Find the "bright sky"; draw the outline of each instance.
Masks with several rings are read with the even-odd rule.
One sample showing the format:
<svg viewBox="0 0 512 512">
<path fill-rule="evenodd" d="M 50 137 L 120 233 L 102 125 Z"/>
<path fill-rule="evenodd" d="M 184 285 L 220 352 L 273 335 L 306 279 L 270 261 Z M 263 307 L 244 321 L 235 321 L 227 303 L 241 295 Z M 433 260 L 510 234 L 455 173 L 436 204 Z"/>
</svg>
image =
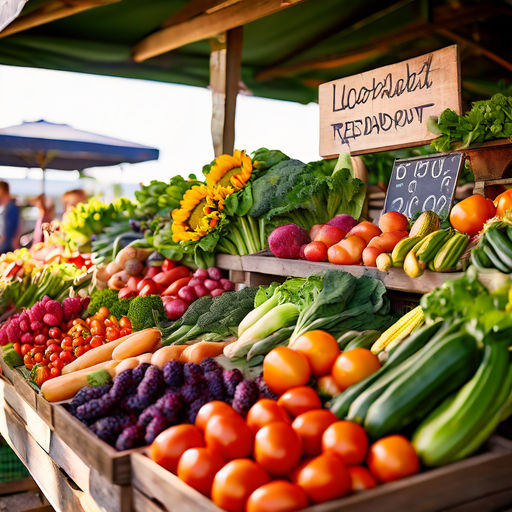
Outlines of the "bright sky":
<svg viewBox="0 0 512 512">
<path fill-rule="evenodd" d="M 147 181 L 153 178 L 164 179 L 176 174 L 200 173 L 202 166 L 212 160 L 213 154 L 210 132 L 211 105 L 210 92 L 205 89 L 148 81 L 27 68 L 0 66 L 0 127 L 41 119 L 53 122 L 70 124 L 77 128 L 157 147 L 161 150 L 159 161 L 124 166 L 122 179 L 119 168 L 102 169 L 93 173 L 97 178 L 109 182 L 130 181 L 134 182 Z M 316 104 L 304 105 L 245 96 L 238 96 L 235 148 L 252 151 L 260 147 L 278 148 L 293 157 L 308 161 L 318 159 L 318 108 Z M 0 176 L 11 178 L 25 176 L 19 169 L 0 167 Z M 47 176 L 59 180 L 76 179 L 76 174 L 59 172 Z M 39 180 L 41 175 L 39 170 L 28 173 L 30 177 Z"/>
</svg>

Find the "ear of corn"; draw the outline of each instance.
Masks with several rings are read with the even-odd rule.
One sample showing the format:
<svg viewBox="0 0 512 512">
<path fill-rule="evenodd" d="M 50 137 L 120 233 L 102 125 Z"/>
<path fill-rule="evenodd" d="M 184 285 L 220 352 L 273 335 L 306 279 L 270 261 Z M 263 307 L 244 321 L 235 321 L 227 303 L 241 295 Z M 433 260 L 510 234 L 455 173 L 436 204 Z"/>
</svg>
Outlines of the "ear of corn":
<svg viewBox="0 0 512 512">
<path fill-rule="evenodd" d="M 371 351 L 373 354 L 377 354 L 386 348 L 391 342 L 395 346 L 409 335 L 415 327 L 416 327 L 423 321 L 424 315 L 423 311 L 419 305 L 404 315 L 401 319 L 396 322 L 381 335 L 371 347 Z"/>
</svg>

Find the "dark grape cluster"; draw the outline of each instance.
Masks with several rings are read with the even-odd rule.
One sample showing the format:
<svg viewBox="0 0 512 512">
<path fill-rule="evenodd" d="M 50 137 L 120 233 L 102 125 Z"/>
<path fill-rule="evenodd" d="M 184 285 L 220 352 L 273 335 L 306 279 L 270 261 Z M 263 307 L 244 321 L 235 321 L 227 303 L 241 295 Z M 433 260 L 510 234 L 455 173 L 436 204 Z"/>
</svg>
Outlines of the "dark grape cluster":
<svg viewBox="0 0 512 512">
<path fill-rule="evenodd" d="M 145 430 L 143 426 L 136 424 L 137 425 L 132 425 L 125 428 L 122 431 L 119 435 L 115 443 L 115 448 L 120 451 L 134 448 L 141 445 L 143 443 L 145 434 Z"/>
<path fill-rule="evenodd" d="M 252 406 L 259 399 L 260 393 L 256 382 L 249 380 L 244 380 L 238 384 L 235 391 L 232 405 L 235 410 L 244 417 Z"/>
<path fill-rule="evenodd" d="M 146 428 L 144 440 L 146 444 L 151 444 L 158 435 L 169 426 L 169 422 L 167 420 L 162 414 L 157 414 L 151 421 Z"/>
<path fill-rule="evenodd" d="M 184 377 L 183 364 L 177 360 L 167 361 L 163 367 L 163 375 L 164 381 L 166 385 L 173 389 L 179 389 L 183 385 L 184 381 Z"/>
<path fill-rule="evenodd" d="M 110 390 L 109 395 L 114 402 L 119 402 L 127 395 L 133 384 L 132 373 L 132 369 L 127 369 L 121 373 L 116 377 Z"/>
<path fill-rule="evenodd" d="M 209 372 L 215 372 L 222 373 L 222 369 L 213 358 L 209 357 L 202 360 L 199 366 L 200 366 L 205 374 Z"/>
<path fill-rule="evenodd" d="M 203 369 L 197 363 L 188 362 L 183 365 L 183 370 L 185 382 L 186 383 L 191 381 L 194 382 L 198 379 L 203 376 Z"/>
<path fill-rule="evenodd" d="M 195 421 L 197 414 L 202 406 L 209 401 L 207 397 L 203 396 L 202 396 L 190 403 L 187 413 L 187 422 L 193 424 Z"/>
<path fill-rule="evenodd" d="M 223 378 L 226 394 L 229 399 L 233 399 L 235 392 L 236 388 L 240 382 L 242 382 L 244 378 L 241 372 L 237 368 L 232 370 L 225 370 L 223 373 Z"/>
<path fill-rule="evenodd" d="M 70 405 L 73 410 L 91 400 L 99 398 L 106 394 L 109 390 L 112 384 L 108 384 L 98 387 L 86 386 L 80 389 L 74 397 L 70 403 Z"/>
<path fill-rule="evenodd" d="M 101 397 L 93 399 L 76 408 L 76 417 L 82 421 L 90 423 L 100 418 L 107 416 L 114 404 L 113 401 L 107 393 Z"/>
<path fill-rule="evenodd" d="M 153 403 L 161 394 L 163 390 L 164 384 L 162 372 L 157 366 L 150 366 L 146 371 L 143 378 L 137 388 L 136 394 L 130 397 L 127 401 L 128 408 L 131 410 L 137 410 L 141 411 Z"/>
<path fill-rule="evenodd" d="M 224 381 L 221 373 L 215 370 L 206 372 L 204 376 L 207 386 L 209 394 L 211 400 L 226 400 L 226 392 L 224 386 Z"/>
<path fill-rule="evenodd" d="M 91 430 L 101 439 L 112 446 L 121 432 L 123 428 L 123 424 L 119 417 L 113 416 L 108 416 L 98 420 L 91 426 Z"/>
<path fill-rule="evenodd" d="M 158 410 L 159 410 L 169 423 L 173 425 L 179 423 L 180 417 L 183 407 L 183 402 L 180 394 L 173 392 L 168 392 L 158 399 L 155 405 Z"/>
<path fill-rule="evenodd" d="M 270 389 L 266 383 L 263 378 L 263 374 L 260 374 L 255 380 L 259 390 L 261 399 L 262 398 L 266 398 L 274 400 L 278 400 L 278 396 L 273 392 Z"/>
<path fill-rule="evenodd" d="M 135 384 L 138 385 L 142 380 L 147 370 L 151 365 L 147 363 L 142 363 L 132 370 L 132 377 Z"/>
</svg>

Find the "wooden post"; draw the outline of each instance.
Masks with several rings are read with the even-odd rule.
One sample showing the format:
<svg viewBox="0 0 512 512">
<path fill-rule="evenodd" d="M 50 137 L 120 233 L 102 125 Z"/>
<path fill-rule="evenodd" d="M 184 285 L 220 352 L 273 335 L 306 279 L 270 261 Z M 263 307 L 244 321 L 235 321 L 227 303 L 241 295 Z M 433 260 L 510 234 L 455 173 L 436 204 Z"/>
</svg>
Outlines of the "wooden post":
<svg viewBox="0 0 512 512">
<path fill-rule="evenodd" d="M 211 40 L 210 71 L 210 85 L 212 92 L 212 115 L 211 130 L 215 156 L 225 153 L 232 153 L 234 148 L 236 99 L 239 89 L 241 64 L 243 33 L 243 27 L 237 27 L 226 32 Z"/>
</svg>

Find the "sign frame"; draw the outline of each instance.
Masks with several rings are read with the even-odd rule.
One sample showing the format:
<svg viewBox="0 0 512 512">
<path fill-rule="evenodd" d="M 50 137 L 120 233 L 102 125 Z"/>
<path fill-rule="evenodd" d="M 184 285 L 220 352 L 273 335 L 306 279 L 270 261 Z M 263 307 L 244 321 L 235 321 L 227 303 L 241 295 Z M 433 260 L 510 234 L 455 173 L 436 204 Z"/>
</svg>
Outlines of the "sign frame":
<svg viewBox="0 0 512 512">
<path fill-rule="evenodd" d="M 442 157 L 449 158 L 452 156 L 458 156 L 460 157 L 451 194 L 447 197 L 446 210 L 446 214 L 449 214 L 453 205 L 456 189 L 460 174 L 465 161 L 465 153 L 457 150 L 456 152 L 438 153 L 409 158 L 395 159 L 393 165 L 392 175 L 387 190 L 382 213 L 394 210 L 389 203 L 391 200 L 389 194 L 395 174 L 395 170 L 397 166 L 405 162 L 408 163 L 418 161 L 430 160 Z M 427 211 L 419 208 L 413 212 L 400 212 L 410 218 L 417 211 Z M 428 208 L 437 212 L 436 213 L 441 214 L 441 212 L 436 211 L 434 204 L 434 208 Z M 426 177 L 428 180 L 430 177 Z"/>
<path fill-rule="evenodd" d="M 424 145 L 439 136 L 427 130 L 427 117 L 440 115 L 443 110 L 450 108 L 460 115 L 462 109 L 460 60 L 459 49 L 456 44 L 403 61 L 325 83 L 319 86 L 320 154 L 323 158 L 335 158 L 341 153 L 356 155 Z"/>
</svg>

